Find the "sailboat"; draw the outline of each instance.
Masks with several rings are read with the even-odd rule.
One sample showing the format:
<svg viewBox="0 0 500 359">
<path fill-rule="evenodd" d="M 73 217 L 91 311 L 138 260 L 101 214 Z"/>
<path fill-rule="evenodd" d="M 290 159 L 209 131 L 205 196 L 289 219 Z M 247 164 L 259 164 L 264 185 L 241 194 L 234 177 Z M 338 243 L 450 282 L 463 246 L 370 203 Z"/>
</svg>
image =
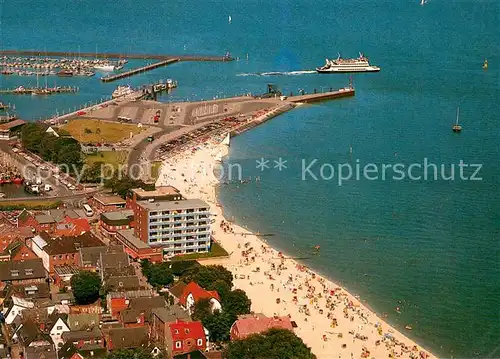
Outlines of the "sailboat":
<svg viewBox="0 0 500 359">
<path fill-rule="evenodd" d="M 230 133 L 228 133 L 226 137 L 223 139 L 222 144 L 227 145 L 225 146 L 230 146 Z"/>
<path fill-rule="evenodd" d="M 427 0 L 421 0 L 420 4 L 422 7 L 425 3 L 426 5 Z"/>
<path fill-rule="evenodd" d="M 482 68 L 486 70 L 487 68 L 488 70 L 488 61 L 489 60 L 485 59 L 484 63 L 482 67 Z"/>
<path fill-rule="evenodd" d="M 457 108 L 457 115 L 456 122 L 453 126 L 452 128 L 453 132 L 457 132 L 457 133 L 461 132 L 462 128 L 460 124 L 459 126 L 459 108 Z"/>
<path fill-rule="evenodd" d="M 232 18 L 230 14 L 228 17 L 228 22 L 231 23 L 232 22 Z"/>
</svg>

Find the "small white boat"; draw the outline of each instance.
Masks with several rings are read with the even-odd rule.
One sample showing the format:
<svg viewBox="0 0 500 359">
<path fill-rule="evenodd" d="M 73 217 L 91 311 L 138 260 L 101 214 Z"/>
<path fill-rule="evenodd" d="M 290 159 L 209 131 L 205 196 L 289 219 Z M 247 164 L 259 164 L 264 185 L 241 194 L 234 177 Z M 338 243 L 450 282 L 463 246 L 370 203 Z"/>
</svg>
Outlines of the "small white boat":
<svg viewBox="0 0 500 359">
<path fill-rule="evenodd" d="M 113 65 L 98 65 L 94 66 L 94 69 L 99 71 L 110 72 L 115 71 L 116 67 Z"/>
<path fill-rule="evenodd" d="M 231 23 L 232 23 L 232 18 L 229 14 L 228 18 L 228 22 Z"/>
<path fill-rule="evenodd" d="M 0 191 L 0 198 L 3 198 L 7 195 L 5 193 L 1 193 Z"/>
</svg>

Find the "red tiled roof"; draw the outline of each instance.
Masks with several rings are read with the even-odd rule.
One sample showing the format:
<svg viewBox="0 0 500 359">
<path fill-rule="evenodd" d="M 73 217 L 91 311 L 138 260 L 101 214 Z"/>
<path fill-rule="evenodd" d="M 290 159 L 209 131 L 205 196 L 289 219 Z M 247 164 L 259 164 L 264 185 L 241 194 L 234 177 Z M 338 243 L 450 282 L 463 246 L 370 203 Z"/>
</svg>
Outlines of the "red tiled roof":
<svg viewBox="0 0 500 359">
<path fill-rule="evenodd" d="M 71 218 L 67 215 L 62 221 L 58 223 L 54 234 L 57 236 L 77 236 L 91 230 L 90 224 L 86 218 Z"/>
<path fill-rule="evenodd" d="M 207 298 L 205 299 L 210 299 L 214 298 L 220 301 L 219 295 L 217 291 L 208 291 L 204 289 L 195 282 L 190 282 L 184 289 L 182 294 L 179 300 L 180 304 L 184 306 L 186 305 L 187 298 L 190 293 L 194 296 L 195 303 L 202 299 Z"/>
<path fill-rule="evenodd" d="M 169 326 L 173 341 L 183 341 L 187 339 L 193 339 L 193 340 L 205 338 L 205 333 L 202 325 L 200 321 L 186 322 L 177 319 L 175 323 L 170 323 Z"/>
<path fill-rule="evenodd" d="M 254 315 L 241 316 L 233 325 L 233 328 L 235 325 L 238 333 L 238 338 L 244 338 L 252 334 L 260 333 L 272 328 L 277 328 L 284 329 L 293 330 L 292 326 L 291 321 L 287 316 L 279 317 L 275 317 L 269 318 L 261 314 L 256 314 Z"/>
</svg>

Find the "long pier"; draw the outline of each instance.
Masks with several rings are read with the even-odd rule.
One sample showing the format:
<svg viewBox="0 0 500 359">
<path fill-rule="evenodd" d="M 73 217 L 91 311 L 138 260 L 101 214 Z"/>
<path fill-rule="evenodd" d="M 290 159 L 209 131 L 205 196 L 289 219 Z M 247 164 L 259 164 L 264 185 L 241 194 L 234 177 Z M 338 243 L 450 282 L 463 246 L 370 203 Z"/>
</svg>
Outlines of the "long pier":
<svg viewBox="0 0 500 359">
<path fill-rule="evenodd" d="M 108 75 L 101 78 L 101 81 L 106 82 L 110 82 L 124 78 L 129 77 L 134 75 L 161 67 L 180 61 L 180 58 L 171 58 L 173 59 L 168 59 L 158 62 L 130 70 L 125 72 L 114 74 Z"/>
<path fill-rule="evenodd" d="M 355 90 L 351 87 L 347 87 L 338 90 L 320 93 L 316 93 L 301 95 L 287 97 L 287 101 L 295 103 L 310 103 L 324 101 L 337 98 L 353 96 L 355 95 Z"/>
<path fill-rule="evenodd" d="M 0 50 L 0 55 L 5 56 L 30 56 L 47 57 L 51 56 L 58 57 L 85 57 L 89 58 L 114 59 L 150 59 L 159 60 L 178 59 L 178 61 L 233 61 L 234 58 L 227 56 L 194 55 L 169 55 L 147 54 L 110 53 L 82 52 L 43 51 L 31 50 Z"/>
</svg>

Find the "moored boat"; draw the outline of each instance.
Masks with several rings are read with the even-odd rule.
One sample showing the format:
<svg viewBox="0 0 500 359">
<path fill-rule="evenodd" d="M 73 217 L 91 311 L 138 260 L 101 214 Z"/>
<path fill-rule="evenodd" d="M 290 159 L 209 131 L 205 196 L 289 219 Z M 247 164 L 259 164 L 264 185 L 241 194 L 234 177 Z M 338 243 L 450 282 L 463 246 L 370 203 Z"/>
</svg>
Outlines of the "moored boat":
<svg viewBox="0 0 500 359">
<path fill-rule="evenodd" d="M 17 184 L 22 184 L 24 181 L 25 180 L 21 177 L 15 177 L 12 181 L 12 183 Z"/>
<path fill-rule="evenodd" d="M 362 72 L 376 72 L 380 71 L 380 68 L 376 66 L 370 65 L 368 59 L 361 52 L 358 58 L 354 59 L 343 59 L 339 54 L 337 60 L 332 60 L 326 59 L 326 63 L 324 66 L 316 68 L 317 73 L 339 73 Z"/>
<path fill-rule="evenodd" d="M 112 94 L 112 98 L 116 98 L 125 96 L 133 93 L 135 91 L 128 85 L 126 86 L 119 86 L 114 90 Z"/>
</svg>

